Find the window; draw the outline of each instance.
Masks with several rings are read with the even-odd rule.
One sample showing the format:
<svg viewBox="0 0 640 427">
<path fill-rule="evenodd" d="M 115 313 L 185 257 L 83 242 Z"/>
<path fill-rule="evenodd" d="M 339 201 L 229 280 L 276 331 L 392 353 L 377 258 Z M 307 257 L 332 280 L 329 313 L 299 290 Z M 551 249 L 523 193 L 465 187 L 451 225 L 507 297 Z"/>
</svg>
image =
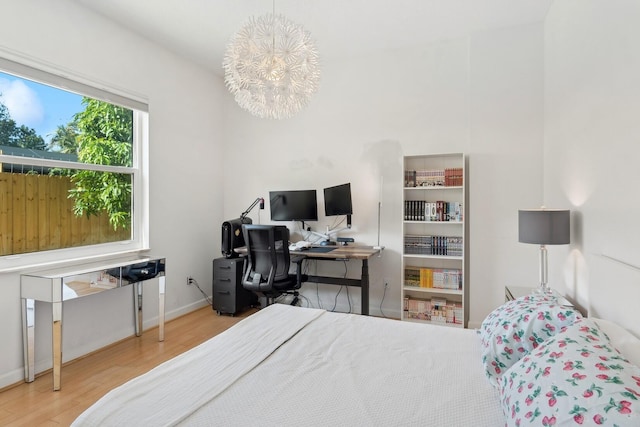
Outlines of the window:
<svg viewBox="0 0 640 427">
<path fill-rule="evenodd" d="M 142 155 L 146 152 L 148 119 L 146 104 L 81 82 L 0 58 L 0 271 L 26 265 L 143 249 L 147 246 L 146 190 L 141 183 L 147 182 Z"/>
</svg>

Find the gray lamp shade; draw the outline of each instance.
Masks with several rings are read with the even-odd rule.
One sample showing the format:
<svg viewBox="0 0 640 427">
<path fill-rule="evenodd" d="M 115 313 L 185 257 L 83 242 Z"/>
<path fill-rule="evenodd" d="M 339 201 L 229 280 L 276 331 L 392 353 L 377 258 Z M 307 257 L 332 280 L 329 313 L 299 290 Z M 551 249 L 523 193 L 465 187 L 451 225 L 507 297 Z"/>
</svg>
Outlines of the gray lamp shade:
<svg viewBox="0 0 640 427">
<path fill-rule="evenodd" d="M 518 217 L 519 242 L 526 243 L 544 245 L 558 245 L 570 243 L 570 210 L 557 210 L 537 209 L 535 210 L 518 210 Z"/>
</svg>

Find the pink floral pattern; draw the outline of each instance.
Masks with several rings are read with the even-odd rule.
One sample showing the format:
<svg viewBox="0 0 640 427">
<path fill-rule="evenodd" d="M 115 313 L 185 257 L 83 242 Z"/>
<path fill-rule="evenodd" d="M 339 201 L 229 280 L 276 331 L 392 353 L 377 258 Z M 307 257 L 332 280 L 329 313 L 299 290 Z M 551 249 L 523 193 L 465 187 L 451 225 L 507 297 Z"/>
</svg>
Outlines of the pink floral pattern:
<svg viewBox="0 0 640 427">
<path fill-rule="evenodd" d="M 621 426 L 640 426 L 640 368 L 630 363 L 613 347 L 604 333 L 590 319 L 580 319 L 543 343 L 511 367 L 500 380 L 500 395 L 507 426 L 541 425 L 546 426 L 561 425 L 565 426 L 596 425 Z"/>
<path fill-rule="evenodd" d="M 495 387 L 504 372 L 526 355 L 545 341 L 559 332 L 561 328 L 571 324 L 577 319 L 582 317 L 576 310 L 559 305 L 555 297 L 541 294 L 532 294 L 508 302 L 496 309 L 485 318 L 479 331 L 482 347 L 482 359 L 488 379 Z"/>
</svg>

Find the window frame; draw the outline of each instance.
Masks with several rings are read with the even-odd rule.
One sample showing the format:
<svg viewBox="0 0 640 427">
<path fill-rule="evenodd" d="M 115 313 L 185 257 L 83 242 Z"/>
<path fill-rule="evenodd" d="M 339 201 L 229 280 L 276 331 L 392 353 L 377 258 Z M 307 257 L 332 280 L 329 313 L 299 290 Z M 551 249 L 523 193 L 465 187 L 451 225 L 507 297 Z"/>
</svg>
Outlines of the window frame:
<svg viewBox="0 0 640 427">
<path fill-rule="evenodd" d="M 6 155 L 0 154 L 0 163 L 7 163 L 40 166 L 58 167 L 67 169 L 86 170 L 121 173 L 132 175 L 132 206 L 131 221 L 133 233 L 130 240 L 112 242 L 11 255 L 0 256 L 0 273 L 15 271 L 60 263 L 86 260 L 148 250 L 149 246 L 149 175 L 149 158 L 148 154 L 149 132 L 148 103 L 141 96 L 126 92 L 121 89 L 109 86 L 37 61 L 21 59 L 20 63 L 8 58 L 13 54 L 0 49 L 0 71 L 62 90 L 89 97 L 133 110 L 132 167 L 114 166 Z"/>
</svg>

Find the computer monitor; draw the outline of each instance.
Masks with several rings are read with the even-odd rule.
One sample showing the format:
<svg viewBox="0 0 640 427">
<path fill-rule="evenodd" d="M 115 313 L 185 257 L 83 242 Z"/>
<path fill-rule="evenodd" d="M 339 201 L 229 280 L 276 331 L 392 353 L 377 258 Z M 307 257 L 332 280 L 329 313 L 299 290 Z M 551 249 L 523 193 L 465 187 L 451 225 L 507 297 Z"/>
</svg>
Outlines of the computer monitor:
<svg viewBox="0 0 640 427">
<path fill-rule="evenodd" d="M 347 226 L 351 226 L 352 203 L 350 182 L 341 185 L 330 187 L 324 189 L 325 212 L 325 216 L 347 215 Z"/>
<path fill-rule="evenodd" d="M 297 190 L 293 191 L 269 191 L 271 220 L 276 221 L 317 221 L 318 219 L 316 190 Z"/>
</svg>

